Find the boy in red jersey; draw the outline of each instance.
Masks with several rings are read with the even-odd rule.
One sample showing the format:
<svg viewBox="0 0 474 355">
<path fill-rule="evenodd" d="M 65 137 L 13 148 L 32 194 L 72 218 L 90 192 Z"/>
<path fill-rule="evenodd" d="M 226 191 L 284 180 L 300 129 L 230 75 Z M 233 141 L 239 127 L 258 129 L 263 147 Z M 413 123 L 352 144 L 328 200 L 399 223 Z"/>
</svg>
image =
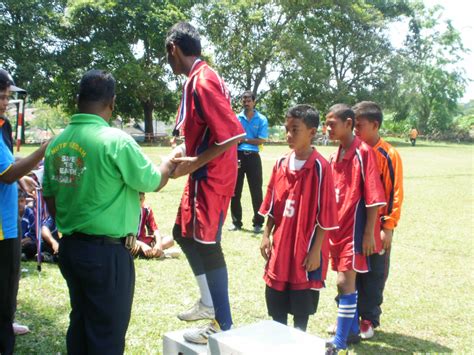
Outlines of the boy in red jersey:
<svg viewBox="0 0 474 355">
<path fill-rule="evenodd" d="M 330 108 L 326 118 L 330 140 L 339 140 L 340 144 L 337 152 L 331 155 L 330 161 L 335 187 L 339 229 L 329 233 L 330 250 L 332 267 L 338 273 L 337 282 L 339 302 L 338 309 L 337 328 L 335 336 L 328 344 L 327 354 L 333 354 L 347 348 L 347 339 L 350 333 L 359 334 L 357 308 L 356 273 L 364 273 L 369 271 L 368 256 L 381 251 L 380 230 L 378 223 L 378 209 L 385 204 L 384 190 L 381 182 L 375 155 L 372 148 L 353 135 L 354 113 L 349 106 L 342 104 L 336 104 Z"/>
<path fill-rule="evenodd" d="M 184 334 L 185 340 L 195 343 L 206 344 L 209 336 L 221 330 L 229 330 L 232 324 L 232 320 L 228 295 L 228 281 L 227 270 L 220 242 L 222 228 L 237 179 L 237 151 L 236 146 L 245 133 L 230 105 L 230 96 L 225 84 L 215 71 L 199 58 L 201 54 L 201 43 L 198 31 L 188 23 L 178 23 L 171 28 L 166 39 L 167 59 L 174 73 L 187 75 L 176 123 L 175 134 L 184 136 L 185 144 L 175 149 L 178 153 L 173 161 L 178 164 L 174 172 L 174 177 L 189 175 L 181 201 L 173 231 L 174 238 L 185 254 L 196 278 L 201 294 L 200 299 L 190 311 L 179 313 L 178 318 L 186 321 L 210 318 L 216 318 L 205 327 Z"/>
<path fill-rule="evenodd" d="M 287 141 L 292 151 L 278 160 L 274 167 L 264 200 L 259 213 L 268 217 L 260 248 L 262 256 L 267 260 L 264 277 L 267 286 L 265 292 L 268 314 L 276 321 L 287 325 L 288 314 L 294 315 L 294 327 L 306 331 L 309 315 L 316 313 L 319 297 L 319 290 L 324 287 L 328 261 L 328 240 L 325 236 L 327 230 L 337 229 L 337 214 L 333 182 L 329 164 L 316 149 L 310 145 L 315 136 L 319 122 L 319 113 L 310 105 L 297 105 L 287 111 L 285 127 L 287 134 Z"/>
<path fill-rule="evenodd" d="M 379 210 L 379 216 L 381 224 L 381 238 L 383 250 L 379 253 L 375 253 L 369 257 L 371 269 L 368 273 L 357 275 L 358 303 L 358 311 L 361 318 L 361 338 L 366 340 L 374 336 L 374 329 L 380 325 L 381 305 L 383 301 L 383 292 L 389 271 L 390 253 L 394 228 L 397 226 L 400 216 L 403 197 L 403 172 L 402 163 L 399 153 L 388 143 L 381 138 L 379 132 L 383 119 L 382 109 L 374 102 L 364 101 L 357 104 L 352 108 L 355 114 L 355 134 L 372 148 L 376 154 L 378 167 L 381 174 L 387 205 Z"/>
</svg>

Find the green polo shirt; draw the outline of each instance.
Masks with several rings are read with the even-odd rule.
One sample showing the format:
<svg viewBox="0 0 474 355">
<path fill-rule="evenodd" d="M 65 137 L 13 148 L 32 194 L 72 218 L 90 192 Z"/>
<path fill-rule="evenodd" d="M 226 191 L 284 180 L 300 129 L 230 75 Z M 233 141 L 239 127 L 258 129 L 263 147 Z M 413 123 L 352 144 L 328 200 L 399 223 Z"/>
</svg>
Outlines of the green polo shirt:
<svg viewBox="0 0 474 355">
<path fill-rule="evenodd" d="M 45 169 L 43 187 L 43 195 L 55 198 L 57 228 L 65 235 L 78 232 L 94 235 L 104 235 L 114 237 L 122 237 L 130 233 L 137 233 L 140 212 L 139 199 L 139 191 L 148 192 L 156 190 L 161 180 L 160 172 L 142 152 L 137 143 L 127 134 L 116 128 L 112 128 L 99 116 L 88 114 L 75 114 L 67 128 L 50 143 L 45 154 Z"/>
</svg>

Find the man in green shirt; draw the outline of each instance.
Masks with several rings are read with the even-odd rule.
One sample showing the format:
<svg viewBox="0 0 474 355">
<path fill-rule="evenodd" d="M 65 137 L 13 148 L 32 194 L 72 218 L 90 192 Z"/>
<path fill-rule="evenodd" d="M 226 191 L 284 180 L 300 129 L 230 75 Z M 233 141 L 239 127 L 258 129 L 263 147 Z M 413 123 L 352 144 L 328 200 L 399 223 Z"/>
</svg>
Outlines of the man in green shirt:
<svg viewBox="0 0 474 355">
<path fill-rule="evenodd" d="M 135 278 L 133 259 L 125 244 L 125 236 L 137 233 L 140 208 L 139 191 L 150 192 L 159 190 L 165 185 L 174 166 L 167 160 L 158 168 L 143 154 L 135 141 L 127 134 L 108 125 L 115 104 L 115 81 L 111 74 L 97 70 L 91 70 L 82 77 L 78 97 L 78 114 L 72 116 L 71 122 L 65 130 L 51 142 L 46 152 L 43 188 L 46 202 L 50 213 L 55 217 L 58 229 L 63 234 L 59 250 L 59 268 L 68 285 L 71 305 L 70 323 L 67 335 L 67 350 L 69 354 L 122 354 L 125 346 L 125 335 L 129 323 L 133 298 Z"/>
</svg>

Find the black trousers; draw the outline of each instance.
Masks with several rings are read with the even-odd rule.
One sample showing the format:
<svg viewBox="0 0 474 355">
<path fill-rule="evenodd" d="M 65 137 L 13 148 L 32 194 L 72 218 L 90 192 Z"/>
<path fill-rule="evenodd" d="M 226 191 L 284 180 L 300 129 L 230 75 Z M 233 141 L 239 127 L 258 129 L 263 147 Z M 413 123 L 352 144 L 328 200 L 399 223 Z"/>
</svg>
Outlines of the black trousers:
<svg viewBox="0 0 474 355">
<path fill-rule="evenodd" d="M 359 316 L 364 320 L 368 320 L 372 322 L 374 328 L 380 325 L 381 306 L 383 302 L 383 293 L 386 281 L 389 273 L 390 251 L 389 251 L 382 255 L 374 254 L 369 257 L 371 271 L 367 273 L 358 273 L 356 281 L 358 293 L 358 308 Z"/>
<path fill-rule="evenodd" d="M 0 241 L 0 354 L 12 354 L 13 352 L 15 341 L 12 325 L 15 313 L 20 273 L 20 260 L 21 250 L 19 237 L 12 239 L 7 239 Z"/>
<path fill-rule="evenodd" d="M 125 345 L 125 337 L 130 318 L 135 284 L 135 273 L 133 259 L 128 249 L 122 244 L 106 244 L 99 242 L 74 239 L 67 236 L 60 239 L 59 258 L 59 265 L 61 272 L 67 283 L 69 290 L 71 307 L 70 322 L 66 337 L 68 354 L 123 354 Z"/>
<path fill-rule="evenodd" d="M 253 226 L 262 226 L 265 218 L 258 214 L 258 211 L 262 203 L 263 198 L 262 189 L 263 180 L 262 171 L 262 164 L 260 156 L 257 152 L 250 152 L 238 151 L 239 167 L 237 180 L 234 195 L 231 201 L 231 216 L 234 225 L 240 228 L 242 227 L 242 211 L 241 198 L 245 175 L 247 178 L 251 196 L 254 215 L 252 220 Z"/>
</svg>

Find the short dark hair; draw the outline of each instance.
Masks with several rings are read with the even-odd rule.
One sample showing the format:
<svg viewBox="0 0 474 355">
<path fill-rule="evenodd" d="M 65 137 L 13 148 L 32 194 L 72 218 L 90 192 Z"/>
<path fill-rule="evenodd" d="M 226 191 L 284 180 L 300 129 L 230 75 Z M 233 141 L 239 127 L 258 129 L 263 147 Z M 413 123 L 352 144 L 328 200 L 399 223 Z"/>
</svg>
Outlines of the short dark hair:
<svg viewBox="0 0 474 355">
<path fill-rule="evenodd" d="M 247 97 L 251 97 L 253 102 L 254 101 L 256 100 L 256 96 L 255 95 L 252 91 L 248 90 L 244 92 L 243 93 L 241 97 L 242 98 Z"/>
<path fill-rule="evenodd" d="M 354 122 L 355 116 L 354 112 L 349 105 L 341 103 L 339 103 L 330 107 L 328 112 L 333 114 L 344 122 L 346 122 L 349 117 L 352 121 L 352 129 L 354 126 Z"/>
<path fill-rule="evenodd" d="M 97 70 L 93 69 L 85 73 L 81 79 L 79 87 L 78 106 L 86 105 L 92 103 L 96 103 L 109 104 L 115 95 L 115 84 L 116 82 L 113 75 L 103 70 Z"/>
<path fill-rule="evenodd" d="M 299 104 L 292 107 L 287 111 L 286 116 L 288 118 L 290 117 L 303 120 L 304 124 L 309 128 L 317 128 L 319 124 L 319 111 L 310 105 L 306 104 Z"/>
<path fill-rule="evenodd" d="M 10 74 L 5 70 L 0 68 L 0 91 L 4 91 L 11 86 L 14 85 L 14 82 Z"/>
<path fill-rule="evenodd" d="M 28 196 L 26 192 L 19 188 L 18 191 L 18 199 L 26 199 Z"/>
<path fill-rule="evenodd" d="M 179 22 L 172 26 L 167 35 L 165 42 L 167 49 L 172 42 L 179 47 L 185 56 L 201 56 L 201 42 L 199 32 L 190 24 L 186 22 Z"/>
<path fill-rule="evenodd" d="M 377 121 L 379 124 L 379 128 L 381 127 L 383 119 L 383 115 L 382 111 L 380 107 L 377 103 L 370 101 L 363 101 L 358 103 L 352 108 L 355 114 L 355 117 L 365 118 L 372 122 Z"/>
</svg>

